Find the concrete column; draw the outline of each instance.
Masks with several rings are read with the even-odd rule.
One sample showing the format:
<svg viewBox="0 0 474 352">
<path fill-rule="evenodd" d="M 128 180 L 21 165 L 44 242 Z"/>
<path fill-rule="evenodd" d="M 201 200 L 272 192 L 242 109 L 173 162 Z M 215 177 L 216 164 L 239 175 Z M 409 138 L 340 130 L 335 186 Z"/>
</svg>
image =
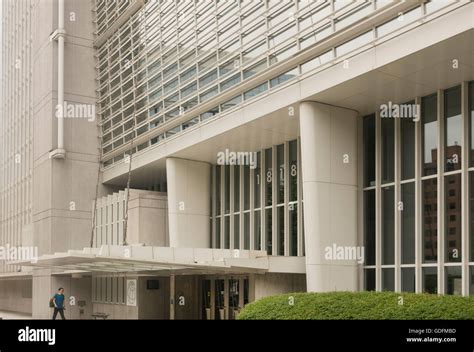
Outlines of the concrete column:
<svg viewBox="0 0 474 352">
<path fill-rule="evenodd" d="M 358 287 L 357 259 L 341 255 L 341 250 L 346 253 L 356 251 L 358 226 L 357 215 L 357 167 L 358 163 L 357 144 L 357 112 L 314 102 L 302 102 L 300 106 L 300 121 L 302 168 L 302 179 L 304 206 L 304 218 L 307 282 L 307 290 L 311 292 L 322 292 L 347 290 L 356 291 Z"/>
<path fill-rule="evenodd" d="M 170 247 L 195 248 L 211 248 L 210 216 L 211 214 L 211 168 L 210 164 L 182 159 L 171 158 L 166 161 L 168 188 L 169 230 L 169 237 Z"/>
</svg>

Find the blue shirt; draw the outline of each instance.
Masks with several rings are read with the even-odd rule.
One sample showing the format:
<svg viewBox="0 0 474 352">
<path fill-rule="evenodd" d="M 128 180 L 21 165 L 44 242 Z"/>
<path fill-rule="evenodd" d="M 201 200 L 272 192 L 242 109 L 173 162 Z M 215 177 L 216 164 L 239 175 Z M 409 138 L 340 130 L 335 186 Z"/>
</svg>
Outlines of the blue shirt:
<svg viewBox="0 0 474 352">
<path fill-rule="evenodd" d="M 65 298 L 63 294 L 55 294 L 54 299 L 55 303 L 57 308 L 61 309 L 64 308 L 64 298 Z"/>
</svg>

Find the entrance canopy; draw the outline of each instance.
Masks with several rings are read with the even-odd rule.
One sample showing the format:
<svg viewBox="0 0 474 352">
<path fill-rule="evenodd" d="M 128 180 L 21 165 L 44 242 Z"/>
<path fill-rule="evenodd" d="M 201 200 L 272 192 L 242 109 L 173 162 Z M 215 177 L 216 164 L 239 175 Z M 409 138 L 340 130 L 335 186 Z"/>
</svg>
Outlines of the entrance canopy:
<svg viewBox="0 0 474 352">
<path fill-rule="evenodd" d="M 44 255 L 33 261 L 20 261 L 12 262 L 8 264 L 40 268 L 59 269 L 66 271 L 94 272 L 105 273 L 120 273 L 161 272 L 169 274 L 181 274 L 248 273 L 263 273 L 270 270 L 271 262 L 265 251 L 178 248 L 164 247 L 150 247 L 138 245 L 126 246 L 116 246 L 106 245 L 99 248 L 86 248 L 82 250 L 70 250 L 65 253 L 56 253 L 52 255 Z"/>
</svg>

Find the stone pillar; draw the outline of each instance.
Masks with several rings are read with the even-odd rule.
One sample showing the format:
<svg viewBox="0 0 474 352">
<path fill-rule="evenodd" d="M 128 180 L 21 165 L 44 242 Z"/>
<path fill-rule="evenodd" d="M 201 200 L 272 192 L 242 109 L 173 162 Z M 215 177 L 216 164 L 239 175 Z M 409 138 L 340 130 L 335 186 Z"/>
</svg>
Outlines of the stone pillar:
<svg viewBox="0 0 474 352">
<path fill-rule="evenodd" d="M 170 158 L 166 160 L 168 191 L 169 237 L 170 247 L 193 248 L 211 248 L 210 218 L 211 214 L 211 165 L 206 163 L 174 158 Z"/>
<path fill-rule="evenodd" d="M 336 256 L 341 253 L 333 250 L 357 249 L 357 212 L 357 167 L 358 163 L 357 146 L 357 112 L 314 102 L 302 102 L 300 106 L 300 118 L 303 192 L 304 206 L 304 220 L 307 280 L 307 291 L 312 292 L 322 292 L 347 290 L 354 291 L 358 290 L 357 260 L 351 260 L 347 256 L 343 258 Z"/>
</svg>

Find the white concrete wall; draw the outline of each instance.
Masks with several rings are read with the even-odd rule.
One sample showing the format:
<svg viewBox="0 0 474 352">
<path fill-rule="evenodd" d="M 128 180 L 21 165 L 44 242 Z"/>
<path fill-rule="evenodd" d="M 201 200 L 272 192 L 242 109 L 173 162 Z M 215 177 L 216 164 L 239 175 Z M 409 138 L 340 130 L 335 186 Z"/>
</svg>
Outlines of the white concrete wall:
<svg viewBox="0 0 474 352">
<path fill-rule="evenodd" d="M 206 163 L 173 158 L 169 158 L 166 163 L 167 170 L 168 192 L 169 230 L 170 247 L 201 248 L 210 248 L 211 244 L 210 218 L 211 212 L 211 166 Z"/>
<path fill-rule="evenodd" d="M 57 43 L 50 41 L 49 36 L 57 27 L 57 1 L 49 0 L 35 0 L 35 7 L 33 15 L 33 60 L 32 64 L 34 124 L 33 129 L 33 231 L 34 245 L 38 247 L 40 255 L 63 251 L 70 249 L 81 249 L 89 245 L 91 232 L 91 205 L 95 195 L 98 166 L 98 134 L 97 121 L 89 121 L 84 118 L 66 118 L 64 122 L 65 149 L 67 153 L 65 160 L 53 160 L 49 158 L 49 152 L 57 148 L 57 120 L 55 116 L 57 100 Z M 83 1 L 65 0 L 65 28 L 67 33 L 65 48 L 65 100 L 71 104 L 95 104 L 95 64 L 93 42 L 92 1 Z M 50 314 L 47 304 L 50 297 L 57 288 L 56 279 L 52 280 L 46 271 L 38 271 L 33 280 L 33 317 L 38 318 L 47 318 Z"/>
<path fill-rule="evenodd" d="M 325 254 L 328 247 L 335 245 L 341 247 L 357 247 L 357 164 L 357 112 L 312 102 L 303 102 L 300 106 L 300 117 L 303 191 L 307 282 L 308 291 L 320 292 L 344 290 L 357 290 L 357 266 L 355 260 L 326 260 Z"/>
<path fill-rule="evenodd" d="M 304 274 L 291 274 L 269 273 L 264 274 L 255 274 L 250 281 L 251 285 L 251 295 L 250 299 L 251 301 L 260 299 L 265 297 L 288 293 L 302 292 L 306 292 L 306 280 Z"/>
<path fill-rule="evenodd" d="M 0 309 L 6 311 L 18 312 L 30 314 L 32 313 L 32 278 L 10 278 L 8 279 L 0 279 Z"/>
</svg>

